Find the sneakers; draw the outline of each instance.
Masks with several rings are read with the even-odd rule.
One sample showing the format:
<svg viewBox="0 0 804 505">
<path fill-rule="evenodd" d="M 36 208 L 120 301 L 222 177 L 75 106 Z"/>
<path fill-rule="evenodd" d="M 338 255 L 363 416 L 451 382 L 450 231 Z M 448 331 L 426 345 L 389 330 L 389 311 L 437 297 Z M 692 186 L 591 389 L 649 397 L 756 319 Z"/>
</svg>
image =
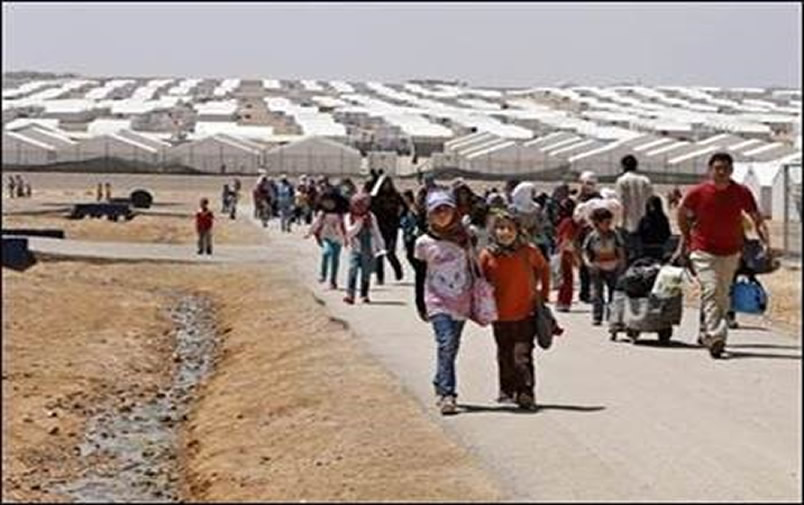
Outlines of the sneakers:
<svg viewBox="0 0 804 505">
<path fill-rule="evenodd" d="M 337 283 L 333 282 L 332 282 L 329 284 L 329 288 L 332 290 L 337 290 L 338 288 Z"/>
<path fill-rule="evenodd" d="M 600 320 L 593 320 L 592 325 L 595 326 L 600 326 L 602 325 L 602 321 Z"/>
<path fill-rule="evenodd" d="M 348 295 L 342 299 L 346 303 L 351 305 L 354 304 L 354 297 Z"/>
<path fill-rule="evenodd" d="M 537 410 L 535 399 L 530 393 L 519 393 L 517 397 L 516 403 L 521 409 L 533 411 Z"/>
<path fill-rule="evenodd" d="M 440 411 L 441 415 L 453 415 L 458 413 L 456 399 L 454 396 L 442 396 L 439 400 L 438 404 Z"/>
<path fill-rule="evenodd" d="M 361 302 L 366 304 L 370 304 L 371 302 L 369 297 L 367 296 L 362 296 L 361 298 Z"/>
</svg>

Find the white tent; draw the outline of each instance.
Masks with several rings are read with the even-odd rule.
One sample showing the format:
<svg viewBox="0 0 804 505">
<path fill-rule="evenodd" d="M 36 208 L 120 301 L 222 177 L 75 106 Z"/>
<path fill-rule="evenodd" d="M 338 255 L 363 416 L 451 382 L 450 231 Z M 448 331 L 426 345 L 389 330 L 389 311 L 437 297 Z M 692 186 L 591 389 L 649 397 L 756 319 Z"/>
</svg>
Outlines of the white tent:
<svg viewBox="0 0 804 505">
<path fill-rule="evenodd" d="M 46 165 L 57 161 L 57 152 L 56 148 L 41 141 L 30 138 L 20 133 L 4 131 L 2 138 L 2 165 Z"/>
<path fill-rule="evenodd" d="M 801 182 L 801 163 L 788 163 L 783 159 L 770 162 L 757 162 L 735 163 L 735 173 L 747 170 L 753 173 L 755 177 L 746 177 L 744 183 L 753 193 L 762 214 L 768 218 L 780 221 L 784 219 L 784 208 L 786 198 L 790 205 L 789 219 L 800 220 L 799 210 L 793 204 L 791 194 L 786 194 L 785 187 L 785 166 L 788 165 L 788 193 L 794 193 L 796 187 L 800 188 Z M 740 181 L 733 175 L 733 179 Z"/>
<path fill-rule="evenodd" d="M 80 160 L 86 160 L 100 158 L 116 158 L 153 164 L 158 164 L 160 161 L 160 151 L 150 146 L 115 133 L 109 133 L 107 134 L 88 138 L 79 142 L 76 151 L 76 158 Z"/>
<path fill-rule="evenodd" d="M 214 135 L 171 147 L 167 152 L 166 159 L 169 164 L 177 164 L 193 168 L 201 172 L 210 173 L 238 172 L 243 171 L 247 173 L 256 173 L 261 164 L 262 152 L 220 135 Z"/>
<path fill-rule="evenodd" d="M 645 135 L 637 137 L 618 141 L 594 147 L 577 152 L 568 157 L 572 170 L 579 173 L 584 171 L 591 170 L 600 176 L 609 177 L 617 175 L 621 172 L 620 162 L 623 156 L 630 154 L 636 155 L 641 167 L 649 172 L 651 167 L 642 161 L 645 156 L 633 152 L 638 148 L 647 144 L 656 142 L 656 137 L 651 135 Z"/>
<path fill-rule="evenodd" d="M 323 137 L 308 137 L 301 140 L 279 147 L 267 152 L 265 156 L 265 164 L 267 169 L 274 174 L 286 173 L 291 174 L 306 174 L 311 175 L 326 174 L 330 175 L 341 174 L 357 175 L 361 173 L 362 163 L 362 157 L 359 151 L 336 141 Z"/>
<path fill-rule="evenodd" d="M 537 147 L 529 147 L 525 144 L 509 141 L 504 142 L 471 152 L 461 159 L 460 167 L 467 171 L 483 174 L 506 175 L 533 175 L 537 173 L 544 173 L 559 169 L 566 164 L 566 160 L 556 157 L 551 157 Z"/>
</svg>

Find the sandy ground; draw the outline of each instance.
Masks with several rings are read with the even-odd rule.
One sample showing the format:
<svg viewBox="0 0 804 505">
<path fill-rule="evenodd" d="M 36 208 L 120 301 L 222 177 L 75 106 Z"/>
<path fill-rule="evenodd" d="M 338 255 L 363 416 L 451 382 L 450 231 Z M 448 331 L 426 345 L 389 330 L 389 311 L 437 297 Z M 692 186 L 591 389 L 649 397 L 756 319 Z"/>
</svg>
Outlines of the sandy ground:
<svg viewBox="0 0 804 505">
<path fill-rule="evenodd" d="M 418 404 L 358 346 L 349 332 L 329 319 L 308 293 L 295 285 L 292 274 L 270 265 L 181 266 L 166 264 L 100 264 L 67 261 L 40 263 L 23 273 L 3 269 L 3 499 L 41 501 L 66 500 L 53 491 L 54 485 L 72 480 L 83 468 L 75 452 L 86 422 L 104 403 L 145 401 L 170 379 L 172 346 L 171 323 L 164 312 L 183 293 L 198 293 L 212 299 L 223 342 L 217 370 L 203 387 L 194 410 L 182 428 L 179 457 L 183 478 L 183 498 L 192 501 L 283 500 L 495 500 L 501 495 L 494 482 L 479 469 L 471 456 L 422 413 Z M 105 221 L 79 221 L 75 232 L 116 239 L 167 236 L 175 225 L 169 217 L 155 217 L 139 234 L 111 235 L 96 230 L 121 224 Z M 246 221 L 232 225 L 231 240 L 263 240 Z M 24 216 L 19 225 L 33 226 L 35 217 Z M 50 352 L 57 338 L 59 353 Z"/>
</svg>

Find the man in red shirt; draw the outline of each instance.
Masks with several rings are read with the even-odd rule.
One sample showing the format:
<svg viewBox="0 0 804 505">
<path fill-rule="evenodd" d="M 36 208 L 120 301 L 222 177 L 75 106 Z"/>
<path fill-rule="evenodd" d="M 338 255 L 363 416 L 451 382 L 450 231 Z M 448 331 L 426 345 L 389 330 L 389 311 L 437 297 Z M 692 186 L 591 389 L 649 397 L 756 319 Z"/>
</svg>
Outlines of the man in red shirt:
<svg viewBox="0 0 804 505">
<path fill-rule="evenodd" d="M 212 254 L 212 227 L 214 217 L 212 211 L 208 207 L 209 202 L 207 198 L 202 198 L 200 201 L 200 208 L 197 212 L 195 217 L 196 229 L 198 236 L 198 254 Z"/>
<path fill-rule="evenodd" d="M 682 237 L 675 257 L 690 259 L 701 287 L 702 328 L 699 342 L 708 348 L 713 358 L 719 358 L 725 347 L 728 327 L 727 314 L 730 307 L 729 290 L 742 253 L 743 243 L 742 214 L 747 213 L 753 221 L 766 250 L 770 251 L 769 235 L 752 193 L 747 187 L 732 180 L 733 160 L 728 153 L 720 152 L 712 155 L 709 161 L 709 180 L 694 187 L 686 194 L 678 210 L 677 219 Z"/>
</svg>

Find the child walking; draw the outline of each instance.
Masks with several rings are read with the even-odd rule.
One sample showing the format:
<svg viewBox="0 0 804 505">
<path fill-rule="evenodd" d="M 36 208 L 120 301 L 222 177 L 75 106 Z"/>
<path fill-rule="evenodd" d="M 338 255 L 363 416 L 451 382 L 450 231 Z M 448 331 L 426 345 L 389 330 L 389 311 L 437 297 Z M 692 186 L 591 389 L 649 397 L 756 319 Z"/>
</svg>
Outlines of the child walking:
<svg viewBox="0 0 804 505">
<path fill-rule="evenodd" d="M 566 198 L 559 203 L 557 235 L 557 248 L 560 255 L 560 263 L 561 277 L 557 299 L 556 310 L 560 312 L 569 312 L 572 303 L 574 276 L 574 268 L 578 261 L 578 256 L 576 244 L 580 231 L 580 226 L 573 218 L 575 207 L 574 200 Z"/>
<path fill-rule="evenodd" d="M 626 258 L 623 242 L 620 236 L 612 227 L 613 214 L 608 208 L 598 208 L 591 212 L 591 218 L 594 228 L 586 238 L 582 249 L 583 253 L 583 260 L 590 272 L 592 292 L 593 314 L 593 326 L 602 324 L 605 303 L 610 302 L 615 285 L 620 269 L 624 267 Z M 608 293 L 608 298 L 604 299 L 604 286 Z"/>
<path fill-rule="evenodd" d="M 518 220 L 507 210 L 494 211 L 490 233 L 490 243 L 480 254 L 479 261 L 484 275 L 494 287 L 498 318 L 493 324 L 493 331 L 497 347 L 497 360 L 499 376 L 499 395 L 497 401 L 501 403 L 515 403 L 522 409 L 535 410 L 535 376 L 533 358 L 534 340 L 536 329 L 533 315 L 538 303 L 546 301 L 549 293 L 550 271 L 548 264 L 538 247 L 531 244 L 523 234 Z"/>
<path fill-rule="evenodd" d="M 212 229 L 214 217 L 212 212 L 208 207 L 210 201 L 206 198 L 200 199 L 200 208 L 196 213 L 195 220 L 198 237 L 198 254 L 212 254 Z"/>
<path fill-rule="evenodd" d="M 322 248 L 322 256 L 319 282 L 325 282 L 329 273 L 329 285 L 332 290 L 337 289 L 337 277 L 342 246 L 346 241 L 346 234 L 342 207 L 333 190 L 321 195 L 319 202 L 319 209 L 309 231 L 304 238 L 314 235 L 318 243 Z"/>
<path fill-rule="evenodd" d="M 441 415 L 457 414 L 457 390 L 455 366 L 462 331 L 471 309 L 472 276 L 470 271 L 471 251 L 470 238 L 456 209 L 455 200 L 451 194 L 442 190 L 433 190 L 426 197 L 428 232 L 416 240 L 414 255 L 423 265 L 416 269 L 416 303 L 420 318 L 432 324 L 437 346 L 437 362 L 435 376 L 433 382 Z"/>
<path fill-rule="evenodd" d="M 375 257 L 384 253 L 385 246 L 378 225 L 376 217 L 369 209 L 370 203 L 370 194 L 362 192 L 353 196 L 350 203 L 350 212 L 347 216 L 345 226 L 346 236 L 350 249 L 350 262 L 347 281 L 347 294 L 343 301 L 349 304 L 354 303 L 358 271 L 359 269 L 361 279 L 360 294 L 362 303 L 370 303 L 369 294 L 370 279 L 374 266 Z"/>
</svg>

